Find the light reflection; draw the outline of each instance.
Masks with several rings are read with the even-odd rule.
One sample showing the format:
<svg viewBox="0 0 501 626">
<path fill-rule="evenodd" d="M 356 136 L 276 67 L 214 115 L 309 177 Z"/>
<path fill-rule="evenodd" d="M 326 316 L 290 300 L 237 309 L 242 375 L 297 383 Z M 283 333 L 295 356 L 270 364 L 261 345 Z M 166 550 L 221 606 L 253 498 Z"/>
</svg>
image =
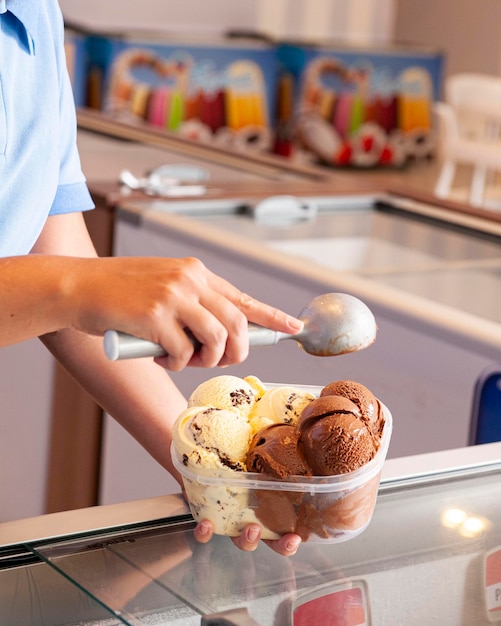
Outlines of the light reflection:
<svg viewBox="0 0 501 626">
<path fill-rule="evenodd" d="M 460 534 L 465 537 L 469 538 L 473 538 L 477 536 L 487 529 L 488 523 L 486 519 L 475 517 L 468 517 L 465 521 L 461 526 L 459 530 Z"/>
<path fill-rule="evenodd" d="M 451 508 L 444 511 L 441 516 L 442 525 L 447 528 L 456 529 L 461 536 L 467 538 L 474 538 L 476 537 L 488 529 L 490 522 L 485 518 L 471 515 L 468 512 L 458 508 Z"/>
<path fill-rule="evenodd" d="M 467 512 L 457 508 L 447 509 L 447 510 L 443 512 L 442 517 L 442 523 L 445 527 L 450 528 L 455 528 L 464 522 L 467 517 Z"/>
</svg>

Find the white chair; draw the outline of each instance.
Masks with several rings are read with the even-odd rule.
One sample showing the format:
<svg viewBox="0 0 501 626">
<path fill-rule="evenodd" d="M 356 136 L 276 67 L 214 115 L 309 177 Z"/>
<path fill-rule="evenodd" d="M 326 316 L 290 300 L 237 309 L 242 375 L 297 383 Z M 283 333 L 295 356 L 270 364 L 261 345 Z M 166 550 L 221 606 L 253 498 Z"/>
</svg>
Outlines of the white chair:
<svg viewBox="0 0 501 626">
<path fill-rule="evenodd" d="M 452 76 L 447 79 L 445 87 L 445 102 L 435 102 L 434 109 L 438 123 L 440 143 L 443 165 L 435 187 L 435 193 L 438 197 L 445 198 L 450 194 L 456 171 L 456 164 L 461 163 L 471 165 L 473 170 L 469 199 L 472 206 L 480 207 L 485 206 L 485 190 L 488 173 L 501 169 L 501 77 L 465 73 Z"/>
</svg>

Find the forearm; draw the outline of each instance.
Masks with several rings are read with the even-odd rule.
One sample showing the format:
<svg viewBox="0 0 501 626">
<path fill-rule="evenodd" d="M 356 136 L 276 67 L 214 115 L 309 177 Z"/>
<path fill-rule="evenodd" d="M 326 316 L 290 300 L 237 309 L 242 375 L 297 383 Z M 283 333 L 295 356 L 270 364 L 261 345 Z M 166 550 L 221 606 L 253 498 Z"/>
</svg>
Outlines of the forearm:
<svg viewBox="0 0 501 626">
<path fill-rule="evenodd" d="M 54 355 L 68 371 L 96 401 L 101 407 L 113 417 L 164 467 L 179 480 L 171 462 L 170 449 L 172 434 L 172 426 L 179 413 L 186 407 L 186 401 L 163 368 L 148 359 L 115 362 L 111 362 L 103 355 L 102 338 L 85 335 L 75 331 L 66 330 L 43 336 L 42 340 Z"/>
<path fill-rule="evenodd" d="M 14 343 L 65 327 L 69 324 L 69 308 L 62 305 L 65 289 L 64 284 L 67 267 L 66 259 L 61 257 L 38 255 L 4 258 L 0 259 L 0 346 Z"/>
</svg>

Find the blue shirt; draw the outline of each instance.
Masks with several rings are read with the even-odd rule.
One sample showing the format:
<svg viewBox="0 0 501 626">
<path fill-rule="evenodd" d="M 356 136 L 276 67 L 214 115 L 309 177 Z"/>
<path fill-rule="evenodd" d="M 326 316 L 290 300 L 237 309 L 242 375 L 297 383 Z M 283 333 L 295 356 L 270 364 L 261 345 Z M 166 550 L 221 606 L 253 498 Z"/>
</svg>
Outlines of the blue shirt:
<svg viewBox="0 0 501 626">
<path fill-rule="evenodd" d="M 76 116 L 72 90 L 65 61 L 63 17 L 56 0 L 0 0 L 0 256 L 20 255 L 29 252 L 41 231 L 48 215 L 86 210 L 94 207 L 82 172 L 76 144 Z"/>
</svg>

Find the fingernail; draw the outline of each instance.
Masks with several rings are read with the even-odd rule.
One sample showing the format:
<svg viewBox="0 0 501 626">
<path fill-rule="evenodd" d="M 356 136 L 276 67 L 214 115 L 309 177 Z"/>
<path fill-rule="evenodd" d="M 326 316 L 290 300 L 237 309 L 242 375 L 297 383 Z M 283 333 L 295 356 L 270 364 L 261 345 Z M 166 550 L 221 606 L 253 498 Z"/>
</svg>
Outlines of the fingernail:
<svg viewBox="0 0 501 626">
<path fill-rule="evenodd" d="M 210 524 L 205 521 L 202 521 L 198 526 L 198 531 L 200 535 L 205 536 L 209 534 L 210 532 Z"/>
<path fill-rule="evenodd" d="M 260 535 L 260 531 L 259 529 L 254 527 L 250 527 L 249 529 L 248 527 L 246 534 L 246 538 L 249 543 L 253 543 L 257 541 L 259 539 Z"/>
<path fill-rule="evenodd" d="M 295 332 L 299 332 L 303 329 L 304 325 L 305 324 L 301 321 L 297 319 L 292 317 L 287 317 L 287 322 L 290 328 Z"/>
<path fill-rule="evenodd" d="M 301 541 L 299 540 L 294 540 L 290 539 L 286 544 L 286 550 L 291 553 L 295 553 L 297 550 L 299 546 Z"/>
</svg>

